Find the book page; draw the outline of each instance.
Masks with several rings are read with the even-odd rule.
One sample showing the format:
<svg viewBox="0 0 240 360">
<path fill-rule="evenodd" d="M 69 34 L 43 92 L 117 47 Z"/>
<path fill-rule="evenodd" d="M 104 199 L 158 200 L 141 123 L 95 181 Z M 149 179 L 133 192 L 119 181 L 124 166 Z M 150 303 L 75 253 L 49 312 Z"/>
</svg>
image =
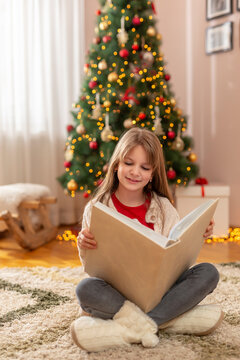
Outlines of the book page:
<svg viewBox="0 0 240 360">
<path fill-rule="evenodd" d="M 185 231 L 202 215 L 215 203 L 219 200 L 217 199 L 215 200 L 210 200 L 205 202 L 188 214 L 175 225 L 174 225 L 169 234 L 168 238 L 172 240 L 177 240 L 182 234 Z"/>
<path fill-rule="evenodd" d="M 126 225 L 130 227 L 141 234 L 143 234 L 147 237 L 152 241 L 164 248 L 168 246 L 169 240 L 169 239 L 142 224 L 136 219 L 131 219 L 115 210 L 110 208 L 103 204 L 99 202 L 93 205 L 106 213 L 111 216 L 117 219 Z"/>
</svg>

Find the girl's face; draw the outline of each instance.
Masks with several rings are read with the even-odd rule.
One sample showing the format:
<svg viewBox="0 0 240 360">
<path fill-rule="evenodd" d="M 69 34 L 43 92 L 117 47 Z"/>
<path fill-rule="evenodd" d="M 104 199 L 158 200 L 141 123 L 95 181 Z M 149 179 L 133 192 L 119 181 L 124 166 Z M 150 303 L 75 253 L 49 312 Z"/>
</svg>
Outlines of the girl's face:
<svg viewBox="0 0 240 360">
<path fill-rule="evenodd" d="M 149 164 L 146 152 L 144 148 L 140 145 L 136 145 L 132 150 L 130 150 L 127 154 L 123 161 L 120 161 L 117 168 L 117 172 L 119 183 L 119 190 L 123 191 L 135 191 L 141 193 L 143 192 L 143 188 L 148 184 L 152 177 L 152 173 L 153 169 L 151 165 Z"/>
</svg>

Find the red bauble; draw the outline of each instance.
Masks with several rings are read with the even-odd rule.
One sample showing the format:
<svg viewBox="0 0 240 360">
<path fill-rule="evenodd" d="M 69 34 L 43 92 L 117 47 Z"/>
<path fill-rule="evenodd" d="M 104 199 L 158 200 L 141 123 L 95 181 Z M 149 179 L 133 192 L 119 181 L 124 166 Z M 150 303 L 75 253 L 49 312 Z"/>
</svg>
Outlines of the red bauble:
<svg viewBox="0 0 240 360">
<path fill-rule="evenodd" d="M 171 75 L 167 74 L 165 76 L 165 80 L 168 81 L 169 81 L 171 77 L 169 76 Z"/>
<path fill-rule="evenodd" d="M 84 101 L 86 100 L 86 96 L 81 96 L 81 100 Z"/>
<path fill-rule="evenodd" d="M 71 167 L 71 162 L 69 161 L 65 161 L 64 163 L 64 167 L 69 168 Z"/>
<path fill-rule="evenodd" d="M 67 125 L 67 127 L 66 127 L 68 132 L 70 132 L 74 129 L 73 125 Z"/>
<path fill-rule="evenodd" d="M 132 21 L 133 25 L 135 26 L 139 26 L 141 23 L 140 18 L 138 16 L 134 16 L 134 17 Z"/>
<path fill-rule="evenodd" d="M 139 45 L 136 43 L 135 42 L 132 46 L 132 49 L 136 51 L 140 50 L 139 49 Z"/>
<path fill-rule="evenodd" d="M 89 144 L 89 146 L 92 150 L 96 150 L 98 148 L 98 144 L 97 141 L 93 141 L 95 140 L 91 141 Z"/>
<path fill-rule="evenodd" d="M 97 16 L 101 15 L 101 10 L 97 10 L 96 13 Z"/>
<path fill-rule="evenodd" d="M 90 81 L 89 84 L 88 83 L 90 89 L 94 89 L 97 85 L 97 82 L 95 81 Z"/>
<path fill-rule="evenodd" d="M 170 130 L 171 131 L 168 131 L 167 135 L 169 139 L 174 139 L 176 135 L 174 131 Z"/>
<path fill-rule="evenodd" d="M 120 50 L 119 55 L 123 58 L 127 58 L 129 55 L 129 51 L 125 48 L 124 48 Z"/>
<path fill-rule="evenodd" d="M 167 172 L 167 175 L 168 179 L 172 180 L 175 179 L 176 175 L 176 173 L 174 169 L 170 168 Z"/>
<path fill-rule="evenodd" d="M 160 96 L 159 100 L 162 104 L 163 103 L 165 99 L 163 98 L 165 97 Z"/>
<path fill-rule="evenodd" d="M 144 120 L 146 118 L 146 114 L 142 112 L 140 113 L 139 114 L 139 118 L 140 120 Z"/>
<path fill-rule="evenodd" d="M 108 35 L 105 35 L 105 37 L 104 35 L 102 39 L 104 43 L 107 43 L 112 40 L 112 37 Z"/>
<path fill-rule="evenodd" d="M 94 37 L 93 41 L 95 44 L 99 44 L 101 42 L 101 38 L 99 36 L 95 38 Z"/>
<path fill-rule="evenodd" d="M 89 193 L 88 192 L 84 192 L 83 195 L 84 198 L 88 198 L 89 197 Z"/>
</svg>

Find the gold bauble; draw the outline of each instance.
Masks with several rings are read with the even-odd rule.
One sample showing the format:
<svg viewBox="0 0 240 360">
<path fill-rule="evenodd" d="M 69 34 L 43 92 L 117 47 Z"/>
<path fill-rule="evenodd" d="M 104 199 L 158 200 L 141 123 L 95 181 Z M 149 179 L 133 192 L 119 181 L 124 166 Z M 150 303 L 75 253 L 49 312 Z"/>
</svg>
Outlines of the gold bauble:
<svg viewBox="0 0 240 360">
<path fill-rule="evenodd" d="M 113 72 L 109 74 L 108 77 L 108 81 L 110 82 L 114 82 L 118 80 L 118 74 L 115 72 Z"/>
<path fill-rule="evenodd" d="M 72 161 L 74 152 L 72 149 L 67 148 L 64 155 L 65 161 L 69 162 Z"/>
<path fill-rule="evenodd" d="M 72 179 L 67 183 L 67 187 L 69 191 L 76 191 L 78 187 L 78 185 L 74 179 Z"/>
<path fill-rule="evenodd" d="M 177 105 L 176 104 L 176 100 L 173 98 L 171 98 L 170 101 L 173 106 Z"/>
<path fill-rule="evenodd" d="M 198 161 L 197 160 L 197 155 L 195 153 L 191 153 L 188 155 L 188 159 L 192 162 Z"/>
<path fill-rule="evenodd" d="M 129 129 L 133 127 L 132 119 L 131 118 L 127 118 L 129 119 L 124 120 L 123 124 L 126 129 Z"/>
<path fill-rule="evenodd" d="M 102 141 L 107 142 L 111 141 L 112 139 L 113 133 L 111 129 L 109 128 L 111 127 L 106 127 L 106 129 L 105 127 L 101 133 L 101 137 Z"/>
<path fill-rule="evenodd" d="M 105 21 L 104 21 L 100 23 L 99 26 L 100 30 L 107 30 L 109 26 L 107 22 Z"/>
<path fill-rule="evenodd" d="M 182 114 L 182 110 L 181 109 L 177 109 L 177 113 L 180 117 Z"/>
<path fill-rule="evenodd" d="M 104 59 L 100 61 L 98 65 L 98 67 L 100 70 L 104 70 L 107 69 L 107 64 L 105 59 Z"/>
<path fill-rule="evenodd" d="M 79 134 L 84 134 L 86 130 L 83 124 L 79 124 L 76 129 L 76 132 Z"/>
<path fill-rule="evenodd" d="M 156 35 L 156 31 L 154 27 L 150 26 L 147 30 L 147 35 L 151 36 L 155 36 Z"/>
<path fill-rule="evenodd" d="M 92 111 L 92 118 L 96 120 L 98 120 L 101 115 L 101 107 L 100 105 L 96 105 L 95 109 Z"/>
<path fill-rule="evenodd" d="M 105 100 L 103 105 L 105 106 L 103 107 L 110 107 L 111 106 L 111 102 L 109 100 Z"/>
</svg>

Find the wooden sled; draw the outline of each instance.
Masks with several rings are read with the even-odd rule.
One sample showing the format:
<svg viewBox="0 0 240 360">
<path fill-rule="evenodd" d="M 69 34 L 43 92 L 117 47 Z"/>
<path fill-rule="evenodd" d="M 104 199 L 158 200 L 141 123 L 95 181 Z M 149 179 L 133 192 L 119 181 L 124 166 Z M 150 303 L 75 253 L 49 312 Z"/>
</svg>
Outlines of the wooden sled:
<svg viewBox="0 0 240 360">
<path fill-rule="evenodd" d="M 57 231 L 57 227 L 53 226 L 49 218 L 48 210 L 46 205 L 56 203 L 56 197 L 45 197 L 38 200 L 30 200 L 22 201 L 18 208 L 18 216 L 17 218 L 8 211 L 4 211 L 0 213 L 0 220 L 5 221 L 8 226 L 9 230 L 11 230 L 16 240 L 20 246 L 28 250 L 33 250 L 48 242 L 56 237 Z M 31 221 L 30 211 L 34 209 L 38 212 L 41 220 L 41 229 L 38 231 L 35 230 L 33 225 Z M 22 224 L 23 228 L 19 225 Z"/>
</svg>

